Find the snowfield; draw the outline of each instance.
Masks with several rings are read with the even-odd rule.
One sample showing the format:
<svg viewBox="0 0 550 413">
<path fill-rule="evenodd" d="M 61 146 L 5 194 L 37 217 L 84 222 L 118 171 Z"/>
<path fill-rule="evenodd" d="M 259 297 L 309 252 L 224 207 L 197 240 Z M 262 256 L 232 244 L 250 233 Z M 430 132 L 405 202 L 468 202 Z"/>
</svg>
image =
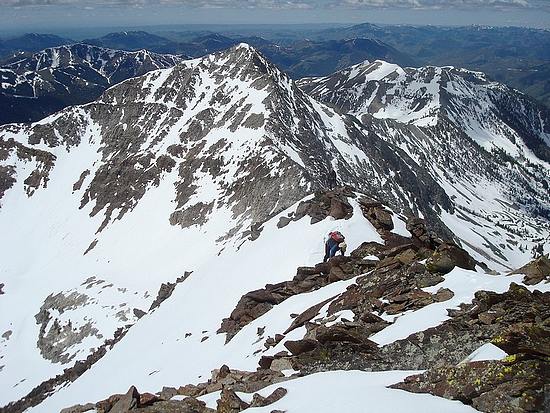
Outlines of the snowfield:
<svg viewBox="0 0 550 413">
<path fill-rule="evenodd" d="M 312 225 L 310 215 L 295 220 L 300 203 L 313 199 L 312 189 L 325 187 L 328 172 L 336 172 L 340 184 L 355 184 L 422 216 L 422 210 L 453 232 L 473 258 L 486 262 L 495 274 L 454 268 L 439 284 L 423 290 L 432 293 L 446 287 L 455 294 L 449 301 L 431 303 L 415 311 L 380 316 L 391 324 L 369 337 L 380 347 L 448 320 L 447 309 L 471 302 L 477 290 L 505 292 L 512 282 L 521 284 L 524 276 L 507 274 L 530 261 L 532 247 L 550 235 L 548 221 L 530 216 L 510 200 L 507 192 L 518 187 L 439 170 L 438 164 L 421 166 L 425 159 L 402 150 L 303 93 L 294 83 L 245 44 L 231 50 L 123 82 L 108 90 L 98 102 L 70 108 L 30 125 L 8 125 L 0 128 L 0 178 L 16 180 L 0 199 L 0 280 L 4 294 L 0 297 L 0 407 L 22 398 L 37 386 L 84 359 L 123 329 L 127 334 L 74 382 L 65 385 L 26 413 L 53 413 L 72 405 L 98 401 L 135 385 L 143 393 L 209 380 L 212 370 L 226 364 L 232 369 L 255 371 L 261 358 L 284 350 L 285 341 L 303 339 L 306 327 L 295 328 L 276 345 L 266 350 L 265 340 L 288 329 L 295 315 L 328 299 L 313 320 L 327 320 L 330 301 L 355 283 L 358 277 L 325 285 L 317 290 L 290 297 L 246 325 L 225 345 L 226 335 L 216 333 L 245 293 L 294 278 L 298 267 L 312 266 L 323 261 L 325 236 L 336 229 L 345 235 L 349 253 L 365 242 L 385 243 L 380 234 L 366 218 L 357 198 L 348 197 L 354 214 L 348 219 L 326 218 Z M 281 385 L 289 393 L 274 405 L 249 411 L 268 412 L 278 409 L 290 412 L 474 412 L 471 407 L 444 399 L 385 388 L 418 371 L 331 371 L 294 379 L 259 391 L 264 397 Z M 440 107 L 434 82 L 426 84 L 417 79 L 402 94 L 425 93 L 434 98 L 418 113 L 410 109 L 406 95 L 375 115 L 393 118 L 421 127 L 437 124 L 437 111 Z M 395 74 L 401 79 L 405 70 L 379 61 L 373 66 L 351 68 L 351 76 L 379 81 Z M 468 360 L 495 360 L 507 355 L 487 343 L 469 356 Z M 410 237 L 402 210 L 389 208 L 395 235 Z M 153 309 L 158 294 L 170 284 L 175 289 L 161 305 Z M 352 310 L 342 310 L 331 322 L 354 319 Z M 527 288 L 550 292 L 550 283 L 541 283 Z M 202 397 L 214 407 L 219 393 Z M 430 196 L 439 197 L 450 205 L 445 210 Z"/>
<path fill-rule="evenodd" d="M 386 388 L 387 386 L 401 381 L 407 376 L 419 373 L 418 371 L 396 371 L 374 372 L 350 371 L 331 371 L 313 374 L 267 387 L 257 392 L 265 398 L 280 386 L 289 391 L 281 400 L 264 407 L 248 408 L 246 412 L 261 413 L 268 413 L 274 410 L 279 410 L 291 413 L 316 412 L 325 413 L 343 412 L 350 413 L 378 412 L 383 413 L 395 413 L 399 412 L 416 413 L 466 413 L 478 411 L 457 401 L 452 401 L 427 394 L 417 394 L 399 390 Z M 202 397 L 208 407 L 216 408 L 216 397 Z M 245 393 L 238 393 L 239 397 L 244 401 L 251 402 L 252 396 Z"/>
</svg>

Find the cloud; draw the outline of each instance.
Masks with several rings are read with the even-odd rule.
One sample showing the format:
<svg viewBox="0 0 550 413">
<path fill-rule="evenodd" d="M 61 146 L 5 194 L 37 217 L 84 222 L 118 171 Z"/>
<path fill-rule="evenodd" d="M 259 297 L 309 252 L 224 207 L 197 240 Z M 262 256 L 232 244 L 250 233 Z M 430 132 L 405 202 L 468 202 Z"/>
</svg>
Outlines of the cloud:
<svg viewBox="0 0 550 413">
<path fill-rule="evenodd" d="M 402 8 L 425 9 L 460 8 L 474 9 L 479 7 L 490 8 L 540 8 L 549 9 L 548 0 L 345 0 L 341 1 L 335 0 L 0 0 L 0 6 L 11 6 L 15 7 L 32 6 L 66 5 L 83 6 L 95 6 L 99 5 L 108 6 L 133 5 L 169 5 L 196 8 L 273 9 L 310 9 L 345 8 L 351 9 L 358 8 Z"/>
</svg>

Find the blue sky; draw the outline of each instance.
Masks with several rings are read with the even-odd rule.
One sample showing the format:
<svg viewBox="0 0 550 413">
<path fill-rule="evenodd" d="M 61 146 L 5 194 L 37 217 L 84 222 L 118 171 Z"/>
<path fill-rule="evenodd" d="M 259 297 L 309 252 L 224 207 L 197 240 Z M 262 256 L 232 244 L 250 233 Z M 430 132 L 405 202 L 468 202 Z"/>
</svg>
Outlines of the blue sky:
<svg viewBox="0 0 550 413">
<path fill-rule="evenodd" d="M 0 27 L 3 32 L 16 31 L 52 31 L 85 26 L 132 26 L 169 24 L 278 23 L 355 23 L 364 22 L 409 24 L 462 25 L 472 24 L 525 26 L 550 29 L 550 0 L 347 0 L 341 1 L 327 0 L 139 0 L 0 0 Z"/>
</svg>

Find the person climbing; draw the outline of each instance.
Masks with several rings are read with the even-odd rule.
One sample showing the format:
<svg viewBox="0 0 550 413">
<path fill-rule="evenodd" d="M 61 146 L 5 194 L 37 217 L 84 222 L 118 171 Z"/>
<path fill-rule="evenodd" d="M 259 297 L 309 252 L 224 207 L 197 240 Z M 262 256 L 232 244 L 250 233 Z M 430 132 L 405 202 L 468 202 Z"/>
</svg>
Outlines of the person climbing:
<svg viewBox="0 0 550 413">
<path fill-rule="evenodd" d="M 343 256 L 345 253 L 347 246 L 345 242 L 345 237 L 338 231 L 333 231 L 328 234 L 328 238 L 325 242 L 325 254 L 323 262 L 325 262 L 330 258 L 334 257 L 339 250 Z"/>
</svg>

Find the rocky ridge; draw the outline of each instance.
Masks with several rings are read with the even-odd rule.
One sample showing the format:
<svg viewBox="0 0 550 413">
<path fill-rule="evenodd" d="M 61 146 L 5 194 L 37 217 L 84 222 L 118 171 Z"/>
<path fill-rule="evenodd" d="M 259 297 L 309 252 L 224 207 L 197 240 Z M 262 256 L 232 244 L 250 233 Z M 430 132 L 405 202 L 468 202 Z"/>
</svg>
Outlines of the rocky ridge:
<svg viewBox="0 0 550 413">
<path fill-rule="evenodd" d="M 516 235 L 542 241 L 547 236 L 539 230 L 546 227 L 550 202 L 548 188 L 550 183 L 548 149 L 548 121 L 550 115 L 548 109 L 515 90 L 488 79 L 484 74 L 451 67 L 406 68 L 380 61 L 355 65 L 326 77 L 301 79 L 298 83 L 301 88 L 317 99 L 341 112 L 355 116 L 373 133 L 405 151 L 451 198 L 455 214 L 462 222 L 458 225 L 443 217 L 444 223 L 460 238 L 461 227 L 466 226 L 478 234 L 489 248 L 483 252 L 465 245 L 469 252 L 480 260 L 488 254 L 505 268 L 513 269 L 507 261 L 502 245 L 508 244 L 512 249 L 517 247 Z M 496 238 L 485 232 L 481 223 L 495 225 L 505 230 Z M 496 189 L 503 195 L 492 197 L 487 194 Z"/>
<path fill-rule="evenodd" d="M 407 338 L 379 346 L 369 338 L 389 325 L 388 316 L 421 309 L 433 303 L 444 302 L 454 297 L 451 290 L 437 287 L 455 267 L 471 269 L 480 264 L 470 257 L 466 251 L 426 229 L 424 222 L 418 218 L 410 218 L 406 225 L 411 237 L 393 234 L 392 214 L 382 204 L 361 197 L 362 212 L 384 239 L 385 243 L 364 242 L 348 256 L 337 256 L 314 267 L 299 267 L 293 280 L 245 294 L 229 318 L 223 322 L 219 333 L 227 333 L 228 342 L 245 325 L 274 308 L 289 297 L 313 291 L 334 282 L 354 278 L 355 282 L 344 292 L 319 303 L 294 317 L 287 330 L 266 339 L 262 331 L 257 331 L 267 350 L 281 343 L 289 350 L 261 357 L 257 372 L 236 371 L 224 366 L 212 372 L 212 377 L 206 382 L 164 389 L 155 395 L 141 395 L 131 388 L 126 396 L 116 395 L 98 403 L 65 409 L 63 413 L 87 411 L 93 408 L 107 412 L 130 394 L 135 401 L 120 412 L 133 411 L 237 412 L 274 402 L 285 396 L 284 382 L 317 372 L 336 370 L 359 370 L 370 371 L 427 369 L 426 373 L 410 377 L 392 387 L 409 391 L 430 393 L 438 396 L 461 401 L 483 412 L 542 412 L 545 406 L 544 393 L 548 380 L 548 346 L 550 311 L 550 292 L 532 291 L 513 282 L 504 294 L 478 290 L 472 302 L 448 309 L 449 319 L 435 327 L 414 333 Z M 296 209 L 315 211 L 310 217 L 315 220 L 323 213 L 344 209 L 351 194 L 344 189 L 316 194 L 307 208 L 300 205 Z M 501 361 L 469 361 L 469 354 L 490 342 L 509 355 Z M 216 410 L 209 408 L 197 398 L 221 390 Z M 276 382 L 282 386 L 267 398 L 255 393 Z M 304 339 L 286 340 L 288 333 L 305 326 Z M 550 272 L 544 271 L 543 281 L 550 282 Z M 248 393 L 252 403 L 244 401 L 242 393 Z M 107 404 L 113 407 L 102 410 Z"/>
<path fill-rule="evenodd" d="M 68 109 L 40 123 L 28 126 L 10 125 L 0 131 L 3 141 L 15 141 L 30 147 L 44 145 L 48 148 L 81 146 L 83 139 L 90 140 L 101 154 L 101 163 L 93 168 L 84 164 L 74 187 L 82 196 L 81 208 L 95 200 L 92 216 L 103 210 L 105 218 L 100 230 L 113 218 L 112 214 L 116 209 L 118 219 L 133 208 L 151 185 L 158 185 L 163 176 L 179 170 L 176 186 L 177 209 L 170 215 L 170 223 L 184 227 L 204 223 L 214 210 L 229 205 L 237 224 L 231 234 L 246 223 L 259 225 L 273 214 L 296 202 L 313 189 L 326 187 L 331 171 L 337 170 L 338 181 L 372 194 L 393 206 L 414 213 L 420 211 L 435 225 L 444 230 L 434 209 L 452 210 L 452 204 L 442 189 L 404 152 L 367 131 L 350 118 L 342 117 L 308 97 L 284 74 L 248 45 L 239 45 L 229 50 L 179 65 L 175 68 L 128 80 L 108 90 L 99 101 L 85 106 Z M 203 178 L 214 181 L 219 197 L 203 198 L 195 195 Z M 241 172 L 237 179 L 231 175 L 236 167 Z M 90 135 L 91 130 L 99 130 L 101 135 Z M 14 169 L 13 162 L 5 166 Z M 397 176 L 391 170 L 402 171 Z"/>
<path fill-rule="evenodd" d="M 1 379 L 10 390 L 7 402 L 20 398 L 38 384 L 34 401 L 51 394 L 37 410 L 83 395 L 82 388 L 111 368 L 133 372 L 143 384 L 174 377 L 176 368 L 163 356 L 179 354 L 178 361 L 190 359 L 184 352 L 211 350 L 219 358 L 205 368 L 189 362 L 185 383 L 221 363 L 243 336 L 252 343 L 250 353 L 234 354 L 249 369 L 250 361 L 280 372 L 299 368 L 301 373 L 356 368 L 371 370 L 393 368 L 392 353 L 399 349 L 414 355 L 411 368 L 430 367 L 439 351 L 450 364 L 458 357 L 433 343 L 441 336 L 453 342 L 465 337 L 461 348 L 474 350 L 495 332 L 489 328 L 475 327 L 471 336 L 436 330 L 434 342 L 424 343 L 421 336 L 387 342 L 374 341 L 412 314 L 458 302 L 453 289 L 437 285 L 459 275 L 489 282 L 491 272 L 501 283 L 504 276 L 491 271 L 500 261 L 523 266 L 534 235 L 526 236 L 480 219 L 470 211 L 486 195 L 468 188 L 465 195 L 457 195 L 404 149 L 386 140 L 351 116 L 342 116 L 308 96 L 253 48 L 241 44 L 233 49 L 126 81 L 108 90 L 99 101 L 66 110 L 33 125 L 8 125 L 0 128 L 2 147 L 2 225 L 17 229 L 9 240 L 1 240 L 8 270 L 2 269 L 3 303 L 15 303 L 14 287 L 23 281 L 25 290 L 34 300 L 27 309 L 12 304 L 5 330 L 17 331 L 1 342 L 9 347 Z M 125 351 L 106 352 L 106 359 L 77 380 L 52 381 L 46 391 L 39 384 L 71 366 L 59 363 L 80 362 L 119 328 L 140 317 L 130 336 L 119 344 L 129 354 L 142 347 L 145 360 L 138 366 L 126 359 Z M 334 222 L 354 237 L 352 255 L 314 266 L 314 245 Z M 18 355 L 34 354 L 37 346 L 18 340 L 21 331 L 41 331 L 40 346 L 58 362 L 33 365 L 33 377 L 21 375 L 18 366 L 28 362 Z M 276 331 L 261 322 L 293 300 L 330 293 L 302 307 Z M 62 301 L 91 276 L 104 281 L 84 307 L 68 308 Z M 179 317 L 202 308 L 210 316 L 205 327 Z M 207 309 L 200 301 L 209 302 L 204 286 L 228 291 Z M 504 189 L 497 197 L 511 212 L 509 218 L 524 216 L 524 211 L 507 201 Z M 449 229 L 455 217 L 459 225 L 467 221 L 475 230 L 453 234 Z M 300 268 L 292 281 L 285 277 L 301 264 L 307 248 L 312 248 L 307 267 Z M 36 251 L 34 267 L 28 268 L 20 251 Z M 95 400 L 113 390 L 96 381 Z M 194 272 L 177 287 L 170 281 L 179 280 L 184 268 Z M 214 334 L 225 316 L 222 328 L 230 342 L 223 346 L 223 337 Z M 531 281 L 537 289 L 544 278 L 537 268 Z M 283 241 L 292 246 L 283 256 L 276 247 Z M 118 376 L 118 389 L 128 388 L 127 377 Z M 330 191 L 311 191 L 341 184 L 350 186 Z M 31 400 L 24 397 L 16 406 L 27 409 Z M 63 341 L 73 345 L 69 351 L 56 345 Z M 38 322 L 25 330 L 24 319 Z M 184 328 L 174 332 L 168 320 Z M 78 344 L 79 329 L 88 335 Z M 532 231 L 544 235 L 542 223 Z M 148 353 L 154 347 L 164 349 L 158 354 Z M 479 159 L 492 160 L 481 150 Z M 92 325 L 87 326 L 88 314 L 93 313 Z M 448 180 L 457 178 L 451 168 Z M 83 283 L 76 290 L 86 293 Z M 152 336 L 144 326 L 157 331 Z M 26 277 L 13 279 L 21 271 Z"/>
<path fill-rule="evenodd" d="M 150 71 L 172 67 L 184 60 L 186 56 L 164 55 L 142 50 L 134 52 L 128 52 L 75 43 L 46 49 L 28 56 L 20 54 L 0 68 L 0 75 L 2 82 L 0 101 L 3 106 L 10 109 L 2 112 L 0 116 L 0 124 L 19 122 L 37 121 L 68 106 L 87 103 L 96 99 L 109 87 L 132 77 L 140 76 Z"/>
</svg>

